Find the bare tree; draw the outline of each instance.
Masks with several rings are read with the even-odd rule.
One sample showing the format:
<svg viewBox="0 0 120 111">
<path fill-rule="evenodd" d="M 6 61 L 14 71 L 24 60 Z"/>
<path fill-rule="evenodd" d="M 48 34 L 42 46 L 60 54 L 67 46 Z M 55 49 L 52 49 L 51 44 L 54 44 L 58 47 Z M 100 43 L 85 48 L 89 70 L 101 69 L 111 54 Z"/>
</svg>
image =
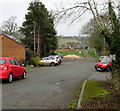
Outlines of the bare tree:
<svg viewBox="0 0 120 111">
<path fill-rule="evenodd" d="M 117 26 L 114 21 L 113 18 L 110 17 L 113 15 L 110 15 L 114 12 L 111 11 L 110 4 L 111 3 L 115 6 L 111 8 L 117 8 L 117 0 L 105 0 L 101 2 L 102 1 L 94 0 L 83 0 L 85 1 L 79 0 L 75 0 L 75 1 L 71 6 L 66 8 L 64 7 L 59 11 L 57 11 L 57 13 L 55 15 L 57 19 L 57 23 L 58 22 L 62 20 L 66 20 L 71 19 L 72 16 L 72 19 L 70 23 L 70 24 L 74 22 L 83 16 L 85 13 L 90 12 L 93 16 L 93 17 L 101 31 L 102 33 L 103 31 L 104 37 L 106 41 L 110 46 L 111 43 L 111 39 L 109 38 L 109 34 L 110 35 L 114 32 L 116 27 L 114 26 Z M 103 21 L 104 16 L 102 16 L 106 13 L 108 14 L 106 14 L 108 19 L 109 19 L 109 24 Z"/>
<path fill-rule="evenodd" d="M 2 33 L 4 34 L 15 35 L 17 33 L 19 29 L 17 23 L 15 22 L 16 18 L 16 17 L 13 16 L 11 17 L 6 21 L 4 21 L 1 27 Z"/>
<path fill-rule="evenodd" d="M 60 20 L 64 20 L 68 21 L 68 19 L 72 19 L 71 20 L 70 24 L 81 18 L 85 13 L 90 12 L 91 12 L 97 23 L 100 27 L 102 29 L 106 28 L 104 23 L 102 22 L 102 18 L 101 14 L 106 13 L 107 10 L 108 12 L 108 6 L 107 8 L 109 0 L 105 0 L 101 2 L 102 1 L 94 0 L 74 0 L 75 2 L 70 4 L 73 4 L 71 5 L 66 8 L 65 9 L 65 5 L 64 7 L 62 2 L 61 4 L 62 4 L 61 8 L 62 7 L 59 11 L 58 9 L 57 11 L 54 16 L 55 16 L 56 19 L 57 17 L 56 22 L 62 21 Z M 116 5 L 117 4 L 116 1 L 113 3 Z M 116 7 L 118 6 L 114 6 Z"/>
<path fill-rule="evenodd" d="M 113 66 L 114 66 L 113 70 L 113 74 L 118 75 L 116 76 L 120 77 L 120 48 L 118 48 L 120 43 L 120 25 L 117 17 L 115 11 L 116 8 L 116 11 L 118 7 L 119 10 L 119 6 L 117 7 L 118 4 L 119 0 L 106 0 L 106 2 L 105 4 L 105 0 L 103 1 L 104 3 L 100 4 L 101 0 L 99 2 L 96 0 L 85 0 L 85 2 L 81 2 L 81 0 L 77 0 L 77 1 L 74 5 L 70 6 L 72 7 L 62 8 L 62 10 L 58 11 L 55 16 L 57 16 L 59 22 L 62 18 L 66 19 L 65 18 L 69 19 L 72 15 L 74 17 L 71 23 L 78 19 L 84 14 L 89 11 L 91 12 L 96 22 L 101 30 L 101 33 L 104 37 L 104 39 L 107 43 L 109 47 L 109 50 L 111 54 L 115 54 L 116 59 Z M 103 22 L 102 19 L 103 16 L 100 15 L 106 12 L 106 11 L 108 12 L 108 16 L 110 21 L 110 25 L 109 29 L 106 25 L 107 24 Z M 118 79 L 119 83 L 120 83 L 120 78 L 119 81 Z"/>
<path fill-rule="evenodd" d="M 107 43 L 106 43 L 104 38 L 102 34 L 101 33 L 102 31 L 98 24 L 97 24 L 95 19 L 93 17 L 88 23 L 83 26 L 81 31 L 82 31 L 83 34 L 89 34 L 89 36 L 90 36 L 88 40 L 89 40 L 89 44 L 91 47 L 96 49 L 97 53 L 99 56 L 102 55 L 109 55 L 108 47 Z M 108 29 L 109 29 L 109 23 L 110 19 L 109 21 L 107 14 L 105 14 L 100 16 L 103 16 L 102 20 L 104 24 L 105 24 Z"/>
</svg>

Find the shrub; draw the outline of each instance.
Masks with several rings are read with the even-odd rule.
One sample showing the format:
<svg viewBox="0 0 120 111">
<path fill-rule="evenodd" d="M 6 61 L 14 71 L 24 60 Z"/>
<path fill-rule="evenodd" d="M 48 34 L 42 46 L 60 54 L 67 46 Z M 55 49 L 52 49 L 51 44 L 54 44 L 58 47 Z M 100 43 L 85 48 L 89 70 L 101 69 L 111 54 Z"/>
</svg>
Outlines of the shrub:
<svg viewBox="0 0 120 111">
<path fill-rule="evenodd" d="M 31 57 L 30 60 L 30 64 L 34 66 L 40 66 L 41 62 L 40 64 L 40 58 L 36 56 L 37 57 Z"/>
</svg>

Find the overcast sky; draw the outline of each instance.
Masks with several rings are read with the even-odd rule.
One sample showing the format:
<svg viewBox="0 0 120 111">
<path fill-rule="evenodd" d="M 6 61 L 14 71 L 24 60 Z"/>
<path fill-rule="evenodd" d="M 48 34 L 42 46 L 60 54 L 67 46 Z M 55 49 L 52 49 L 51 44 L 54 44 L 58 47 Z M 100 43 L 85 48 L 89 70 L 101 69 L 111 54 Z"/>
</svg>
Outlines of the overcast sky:
<svg viewBox="0 0 120 111">
<path fill-rule="evenodd" d="M 17 22 L 19 26 L 21 26 L 23 21 L 25 20 L 24 17 L 25 19 L 25 14 L 27 14 L 27 8 L 29 7 L 29 3 L 34 0 L 0 0 L 0 26 L 2 25 L 3 21 L 5 21 L 11 17 L 12 16 L 16 16 L 17 18 L 16 22 Z M 80 31 L 80 29 L 84 24 L 88 22 L 91 17 L 92 17 L 90 13 L 86 13 L 86 15 L 85 15 L 78 21 L 69 26 L 68 24 L 71 22 L 65 23 L 61 23 L 57 24 L 56 31 L 57 29 L 58 35 L 70 35 L 74 36 L 75 35 L 79 35 Z M 65 6 L 69 5 L 72 0 L 70 1 L 71 0 L 40 0 L 50 12 L 50 10 L 54 10 L 59 7 L 60 7 L 60 5 L 61 1 L 62 1 Z M 84 1 L 86 0 L 82 0 L 80 1 Z"/>
</svg>

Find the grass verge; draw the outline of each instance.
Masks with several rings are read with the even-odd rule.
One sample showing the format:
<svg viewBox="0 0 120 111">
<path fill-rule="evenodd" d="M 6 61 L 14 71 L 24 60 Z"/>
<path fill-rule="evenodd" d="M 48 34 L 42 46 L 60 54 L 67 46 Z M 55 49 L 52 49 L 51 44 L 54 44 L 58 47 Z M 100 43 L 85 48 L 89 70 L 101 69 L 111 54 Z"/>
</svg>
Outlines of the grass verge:
<svg viewBox="0 0 120 111">
<path fill-rule="evenodd" d="M 75 98 L 74 99 L 70 101 L 70 105 L 66 107 L 69 109 L 76 109 L 78 102 L 79 96 L 82 89 L 82 87 L 84 83 L 83 81 L 80 86 L 77 90 L 76 95 L 75 93 Z"/>
<path fill-rule="evenodd" d="M 89 49 L 88 52 L 89 55 L 93 57 L 98 61 L 99 59 L 99 57 L 98 57 L 95 49 Z"/>
<path fill-rule="evenodd" d="M 86 103 L 87 102 L 91 101 L 91 98 L 94 97 L 104 97 L 108 95 L 109 93 L 105 88 L 100 85 L 102 82 L 103 81 L 99 81 L 89 80 L 86 82 L 86 85 L 83 93 L 82 104 Z"/>
<path fill-rule="evenodd" d="M 86 101 L 83 105 L 82 103 L 82 109 L 88 109 L 86 110 L 95 109 L 101 109 L 105 110 L 106 109 L 111 111 L 112 110 L 119 111 L 120 107 L 120 91 L 116 89 L 115 84 L 111 82 L 111 79 L 110 81 L 106 81 L 100 82 L 99 86 L 104 88 L 101 90 L 103 91 L 97 91 L 98 92 L 96 96 L 95 92 L 97 92 L 94 90 L 94 97 L 93 95 L 87 99 L 91 100 L 87 102 Z M 90 92 L 88 93 L 93 93 L 93 92 L 88 91 Z M 92 90 L 92 88 L 88 89 L 91 90 Z M 97 88 L 100 89 L 102 88 Z"/>
</svg>

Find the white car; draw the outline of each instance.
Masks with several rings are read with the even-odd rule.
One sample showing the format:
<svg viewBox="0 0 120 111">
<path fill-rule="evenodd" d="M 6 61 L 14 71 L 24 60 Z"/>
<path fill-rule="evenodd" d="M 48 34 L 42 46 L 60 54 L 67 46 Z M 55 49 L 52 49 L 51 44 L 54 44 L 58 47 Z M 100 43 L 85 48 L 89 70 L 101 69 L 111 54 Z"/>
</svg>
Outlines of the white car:
<svg viewBox="0 0 120 111">
<path fill-rule="evenodd" d="M 56 55 L 51 55 L 48 57 L 55 57 L 57 60 L 60 65 L 62 61 L 62 58 L 60 56 Z"/>
<path fill-rule="evenodd" d="M 99 61 L 101 61 L 105 59 L 110 59 L 110 57 L 108 56 L 100 56 Z"/>
<path fill-rule="evenodd" d="M 62 60 L 63 56 L 61 53 L 52 53 L 49 55 L 57 56 L 61 58 Z"/>
<path fill-rule="evenodd" d="M 41 62 L 41 65 L 47 65 L 54 66 L 58 64 L 59 64 L 59 62 L 56 57 L 46 57 L 42 58 L 43 59 L 39 62 Z"/>
</svg>

